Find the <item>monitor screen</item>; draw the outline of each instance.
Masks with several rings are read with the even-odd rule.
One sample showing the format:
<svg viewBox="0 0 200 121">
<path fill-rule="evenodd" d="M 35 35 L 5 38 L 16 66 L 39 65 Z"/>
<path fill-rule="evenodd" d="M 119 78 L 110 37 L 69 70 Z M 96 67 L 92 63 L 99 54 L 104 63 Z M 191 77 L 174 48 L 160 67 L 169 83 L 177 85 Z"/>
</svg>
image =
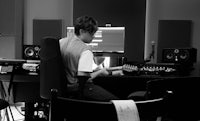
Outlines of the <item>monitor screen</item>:
<svg viewBox="0 0 200 121">
<path fill-rule="evenodd" d="M 124 53 L 125 33 L 125 27 L 98 27 L 98 31 L 95 33 L 94 38 L 90 44 L 87 44 L 92 47 L 93 52 L 113 52 Z M 71 36 L 74 35 L 74 27 L 67 27 L 67 36 Z"/>
<path fill-rule="evenodd" d="M 111 58 L 108 56 L 95 56 L 94 58 L 95 64 L 93 64 L 93 69 L 99 67 L 105 68 L 103 67 L 107 68 L 111 67 L 110 62 Z"/>
</svg>

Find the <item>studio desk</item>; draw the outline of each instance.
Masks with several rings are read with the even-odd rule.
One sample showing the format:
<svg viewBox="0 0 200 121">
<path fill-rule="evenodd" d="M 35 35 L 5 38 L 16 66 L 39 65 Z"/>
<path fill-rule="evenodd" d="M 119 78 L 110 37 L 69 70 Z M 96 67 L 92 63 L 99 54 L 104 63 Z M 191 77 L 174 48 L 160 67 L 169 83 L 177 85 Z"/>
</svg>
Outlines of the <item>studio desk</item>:
<svg viewBox="0 0 200 121">
<path fill-rule="evenodd" d="M 166 84 L 167 87 L 168 85 L 168 90 L 173 91 L 174 95 L 173 96 L 173 103 L 170 103 L 168 107 L 169 107 L 169 112 L 173 112 L 172 115 L 177 114 L 174 116 L 178 116 L 177 113 L 181 110 L 182 114 L 184 114 L 186 109 L 187 114 L 185 115 L 188 115 L 188 111 L 190 111 L 191 115 L 195 115 L 196 118 L 198 115 L 196 111 L 200 109 L 200 98 L 199 100 L 200 92 L 200 88 L 198 84 L 200 80 L 200 76 L 164 76 L 166 77 L 158 76 L 130 76 L 123 75 L 125 76 L 115 76 L 99 77 L 94 80 L 94 83 L 99 85 L 103 87 L 116 95 L 122 99 L 126 99 L 127 96 L 131 93 L 137 91 L 145 90 L 146 88 L 146 82 L 150 80 L 159 79 L 163 79 L 163 80 Z M 34 112 L 33 106 L 34 102 L 37 102 L 41 100 L 40 97 L 39 76 L 39 75 L 24 74 L 22 75 L 19 74 L 14 76 L 13 87 L 13 91 L 14 101 L 17 102 L 25 102 L 25 120 L 27 120 L 31 119 Z M 2 74 L 1 75 L 0 77 L 2 81 L 9 81 L 10 77 L 10 75 L 6 75 Z"/>
<path fill-rule="evenodd" d="M 40 88 L 39 83 L 39 75 L 37 74 L 15 74 L 13 78 L 12 88 L 11 90 L 13 94 L 13 101 L 16 102 L 35 102 L 39 100 L 40 98 L 39 92 Z M 10 83 L 11 74 L 1 74 L 0 77 L 1 81 Z"/>
<path fill-rule="evenodd" d="M 7 102 L 9 98 L 9 104 L 20 102 L 25 102 L 25 121 L 33 121 L 33 119 L 35 108 L 34 104 L 37 102 L 41 101 L 41 99 L 39 93 L 40 87 L 40 83 L 39 74 L 36 72 L 31 72 L 22 69 L 22 65 L 28 62 L 27 60 L 19 59 L 2 59 L 1 57 L 0 62 L 0 78 L 1 84 L 3 87 L 2 89 L 1 87 L 1 92 L 5 92 L 6 93 L 1 93 L 1 97 L 4 97 Z M 31 63 L 35 65 L 38 65 L 38 61 Z"/>
<path fill-rule="evenodd" d="M 163 83 L 165 83 L 167 90 L 171 90 L 174 94 L 173 106 L 170 106 L 174 109 L 172 110 L 175 111 L 174 108 L 178 110 L 188 108 L 192 110 L 200 110 L 200 89 L 199 84 L 200 78 L 200 74 L 198 73 L 199 74 L 179 75 L 167 75 L 163 76 L 157 75 L 131 75 L 115 76 L 111 76 L 99 77 L 94 80 L 94 83 L 99 85 L 116 95 L 122 99 L 126 99 L 129 94 L 136 91 L 146 90 L 146 82 L 150 80 L 158 79 L 162 79 Z M 6 82 L 10 83 L 12 77 L 13 75 L 12 84 L 12 89 L 14 102 L 25 102 L 25 120 L 30 120 L 28 119 L 32 118 L 33 112 L 32 105 L 33 103 L 41 100 L 40 95 L 40 80 L 39 73 L 14 73 L 14 75 L 11 74 L 13 73 L 1 73 L 0 75 L 0 79 L 2 82 Z M 187 105 L 179 105 L 182 104 L 184 103 Z M 194 114 L 196 114 L 192 111 L 190 111 Z"/>
<path fill-rule="evenodd" d="M 163 83 L 165 83 L 168 88 L 168 90 L 175 91 L 183 91 L 184 95 L 188 93 L 189 95 L 187 96 L 190 96 L 196 92 L 199 92 L 200 95 L 200 88 L 199 86 L 200 76 L 168 76 L 148 75 L 132 76 L 128 75 L 124 75 L 122 76 L 111 76 L 99 77 L 93 80 L 94 83 L 101 86 L 109 91 L 113 93 L 122 99 L 126 99 L 129 94 L 136 91 L 146 90 L 146 82 L 150 80 L 158 79 L 162 79 Z M 27 74 L 15 74 L 13 78 L 12 91 L 13 92 L 14 102 L 34 102 L 39 100 L 40 98 L 40 79 L 39 74 L 31 74 L 25 73 Z M 11 75 L 9 74 L 0 74 L 0 77 L 1 81 L 6 82 L 10 82 Z M 191 90 L 193 93 L 190 94 Z"/>
</svg>

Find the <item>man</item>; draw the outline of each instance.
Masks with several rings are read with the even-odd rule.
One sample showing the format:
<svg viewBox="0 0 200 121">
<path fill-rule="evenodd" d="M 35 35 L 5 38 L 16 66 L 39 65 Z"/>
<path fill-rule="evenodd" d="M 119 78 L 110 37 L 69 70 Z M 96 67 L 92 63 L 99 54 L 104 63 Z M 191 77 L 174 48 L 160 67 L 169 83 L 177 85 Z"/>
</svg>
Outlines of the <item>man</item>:
<svg viewBox="0 0 200 121">
<path fill-rule="evenodd" d="M 102 68 L 95 71 L 94 72 L 92 66 L 93 68 L 94 61 L 93 57 L 94 57 L 90 47 L 86 45 L 88 44 L 86 43 L 90 43 L 94 37 L 94 35 L 98 28 L 98 24 L 96 20 L 94 18 L 87 16 L 82 16 L 78 18 L 77 18 L 74 24 L 75 35 L 60 39 L 60 42 L 61 54 L 64 62 L 66 75 L 68 82 L 68 92 L 73 95 L 77 95 L 79 87 L 78 89 L 79 84 L 78 82 L 77 75 L 82 76 L 88 76 L 90 77 L 87 81 L 83 90 L 83 97 L 87 99 L 92 100 L 107 101 L 115 99 L 120 99 L 106 90 L 101 87 L 97 85 L 93 84 L 92 80 L 97 77 L 99 76 L 103 76 L 108 75 L 110 74 L 108 70 L 106 68 Z"/>
</svg>

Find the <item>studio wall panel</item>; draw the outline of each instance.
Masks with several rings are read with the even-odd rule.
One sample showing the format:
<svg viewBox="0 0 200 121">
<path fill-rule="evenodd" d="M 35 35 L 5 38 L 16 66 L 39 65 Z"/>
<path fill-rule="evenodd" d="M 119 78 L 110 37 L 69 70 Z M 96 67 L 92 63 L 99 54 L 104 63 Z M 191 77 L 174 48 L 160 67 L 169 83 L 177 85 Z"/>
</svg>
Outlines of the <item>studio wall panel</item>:
<svg viewBox="0 0 200 121">
<path fill-rule="evenodd" d="M 48 36 L 52 36 L 57 38 L 61 38 L 62 36 L 62 21 L 61 19 L 49 20 L 38 19 L 34 19 L 33 22 L 33 45 L 40 45 L 40 41 L 43 37 Z"/>
<path fill-rule="evenodd" d="M 15 33 L 15 19 L 16 21 L 15 16 L 15 1 L 11 0 L 1 0 L 0 3 L 0 13 L 1 17 L 0 22 L 0 34 L 7 35 L 14 35 Z"/>
<path fill-rule="evenodd" d="M 17 59 L 21 59 L 22 58 L 21 49 L 22 51 L 23 35 L 22 37 L 23 31 L 23 20 L 24 4 L 24 0 L 0 0 L 0 16 L 1 14 L 0 21 L 0 50 L 4 50 L 0 52 L 0 57 L 13 58 Z"/>
<path fill-rule="evenodd" d="M 190 20 L 159 20 L 158 31 L 158 37 L 157 54 L 157 62 L 161 62 L 162 60 L 162 53 L 163 49 L 168 48 L 187 48 L 191 47 L 191 41 L 192 25 L 192 21 Z"/>
</svg>

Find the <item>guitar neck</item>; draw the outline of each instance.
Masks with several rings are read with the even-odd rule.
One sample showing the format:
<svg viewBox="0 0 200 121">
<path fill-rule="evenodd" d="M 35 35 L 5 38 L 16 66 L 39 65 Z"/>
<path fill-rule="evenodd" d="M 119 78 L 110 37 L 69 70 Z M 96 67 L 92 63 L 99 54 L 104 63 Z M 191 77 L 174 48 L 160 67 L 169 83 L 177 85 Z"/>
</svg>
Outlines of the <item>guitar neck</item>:
<svg viewBox="0 0 200 121">
<path fill-rule="evenodd" d="M 118 66 L 114 67 L 109 67 L 107 70 L 111 71 L 122 70 L 122 66 Z"/>
</svg>

